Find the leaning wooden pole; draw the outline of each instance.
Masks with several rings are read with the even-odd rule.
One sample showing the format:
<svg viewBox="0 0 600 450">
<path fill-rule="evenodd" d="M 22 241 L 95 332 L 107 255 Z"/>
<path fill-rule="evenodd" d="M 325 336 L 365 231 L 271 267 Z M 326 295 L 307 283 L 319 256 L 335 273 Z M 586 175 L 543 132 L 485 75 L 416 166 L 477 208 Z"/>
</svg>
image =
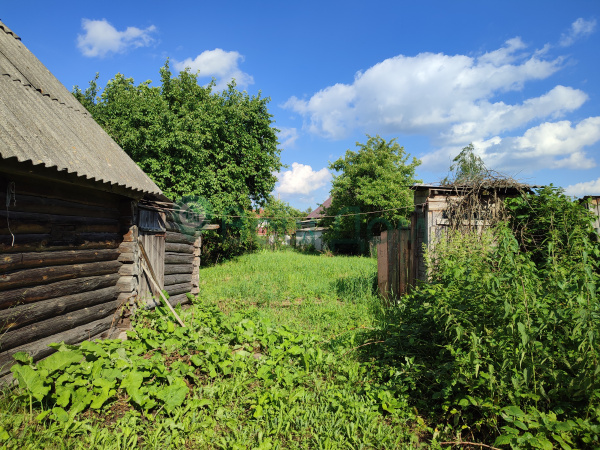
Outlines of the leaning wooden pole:
<svg viewBox="0 0 600 450">
<path fill-rule="evenodd" d="M 172 306 L 166 298 L 163 293 L 158 282 L 151 265 L 142 242 L 140 239 L 139 243 L 139 247 L 143 258 L 142 263 L 142 268 L 146 274 L 151 283 L 155 288 L 164 302 L 182 327 L 185 327 L 185 325 Z"/>
</svg>

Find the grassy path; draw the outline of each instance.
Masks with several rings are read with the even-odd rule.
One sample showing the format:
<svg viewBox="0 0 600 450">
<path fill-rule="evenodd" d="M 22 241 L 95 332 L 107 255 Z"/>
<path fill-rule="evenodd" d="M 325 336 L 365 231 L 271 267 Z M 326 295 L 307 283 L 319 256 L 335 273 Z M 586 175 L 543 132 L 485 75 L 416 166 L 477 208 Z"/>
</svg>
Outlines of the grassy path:
<svg viewBox="0 0 600 450">
<path fill-rule="evenodd" d="M 396 386 L 385 383 L 388 378 L 367 361 L 359 361 L 356 349 L 365 344 L 364 331 L 376 327 L 380 304 L 373 291 L 376 274 L 375 260 L 307 255 L 291 252 L 256 253 L 201 271 L 201 292 L 193 307 L 180 312 L 187 328 L 180 328 L 159 311 L 140 315 L 128 341 L 106 341 L 95 344 L 61 349 L 72 361 L 85 357 L 83 363 L 65 363 L 63 358 L 60 365 L 28 366 L 29 377 L 44 375 L 42 400 L 33 400 L 33 414 L 28 411 L 31 391 L 21 390 L 19 398 L 6 390 L 0 401 L 0 448 L 91 448 L 306 449 L 368 449 L 414 448 L 419 445 L 409 406 L 398 395 Z"/>
</svg>

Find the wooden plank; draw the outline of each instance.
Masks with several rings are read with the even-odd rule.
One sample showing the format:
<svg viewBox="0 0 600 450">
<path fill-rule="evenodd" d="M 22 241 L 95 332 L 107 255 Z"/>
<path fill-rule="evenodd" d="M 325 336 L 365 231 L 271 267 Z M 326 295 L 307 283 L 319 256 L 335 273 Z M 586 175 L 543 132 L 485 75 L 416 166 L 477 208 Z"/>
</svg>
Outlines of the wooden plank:
<svg viewBox="0 0 600 450">
<path fill-rule="evenodd" d="M 189 283 L 191 279 L 191 274 L 189 273 L 176 273 L 178 274 L 166 275 L 164 278 L 164 285 L 166 290 L 168 286 L 170 286 L 175 285 L 183 283 Z"/>
<path fill-rule="evenodd" d="M 72 250 L 48 252 L 43 252 L 7 253 L 0 256 L 0 272 L 28 268 L 32 268 L 44 266 L 53 266 L 77 263 L 85 263 L 101 261 L 115 260 L 119 257 L 119 253 L 117 249 L 85 249 L 81 250 Z"/>
<path fill-rule="evenodd" d="M 75 249 L 90 249 L 117 248 L 121 242 L 122 236 L 117 233 L 77 233 L 79 234 L 68 236 L 58 236 L 50 234 L 23 234 L 12 236 L 9 234 L 0 234 L 0 253 L 32 252 L 35 251 L 53 251 Z"/>
<path fill-rule="evenodd" d="M 116 285 L 119 292 L 126 293 L 130 293 L 134 291 L 138 286 L 138 277 L 134 276 L 120 276 Z"/>
<path fill-rule="evenodd" d="M 164 275 L 181 274 L 189 274 L 193 273 L 194 267 L 192 264 L 165 264 L 164 269 Z"/>
<path fill-rule="evenodd" d="M 389 277 L 388 254 L 387 248 L 388 248 L 387 240 L 388 232 L 384 230 L 381 234 L 381 242 L 377 246 L 377 253 L 378 275 L 378 282 L 379 290 L 382 296 L 387 299 L 389 290 Z"/>
<path fill-rule="evenodd" d="M 192 264 L 194 261 L 194 255 L 190 254 L 179 253 L 171 252 L 165 252 L 165 264 Z"/>
<path fill-rule="evenodd" d="M 64 331 L 34 342 L 28 343 L 0 353 L 0 376 L 6 375 L 10 370 L 14 361 L 12 357 L 15 353 L 22 351 L 28 353 L 32 356 L 34 361 L 38 361 L 43 358 L 48 356 L 56 351 L 47 345 L 54 343 L 76 344 L 81 342 L 107 330 L 111 327 L 112 319 L 111 315 L 106 317 L 98 320 L 75 328 L 71 330 Z"/>
<path fill-rule="evenodd" d="M 0 350 L 4 351 L 22 345 L 74 328 L 78 326 L 99 320 L 113 313 L 119 305 L 117 299 L 109 302 L 81 309 L 74 311 L 13 330 L 9 330 L 0 337 Z"/>
<path fill-rule="evenodd" d="M 170 296 L 173 296 L 179 294 L 191 292 L 192 288 L 193 288 L 192 284 L 188 282 L 188 283 L 177 284 L 177 285 L 166 286 L 165 289 Z"/>
<path fill-rule="evenodd" d="M 390 293 L 390 297 L 395 299 L 398 298 L 399 288 L 399 254 L 398 250 L 399 242 L 399 234 L 398 230 L 394 230 L 388 233 L 388 263 L 389 269 L 388 278 Z"/>
<path fill-rule="evenodd" d="M 0 291 L 18 288 L 28 286 L 35 286 L 69 279 L 101 275 L 113 273 L 117 273 L 123 263 L 116 261 L 102 261 L 89 263 L 55 266 L 26 269 L 0 274 Z"/>
<path fill-rule="evenodd" d="M 113 273 L 105 275 L 72 279 L 38 286 L 16 289 L 8 291 L 3 291 L 0 296 L 0 310 L 20 304 L 27 304 L 52 298 L 56 298 L 91 291 L 108 287 L 115 286 L 120 277 L 117 273 Z"/>
<path fill-rule="evenodd" d="M 165 246 L 165 251 L 168 252 L 175 252 L 180 253 L 193 254 L 194 250 L 194 246 L 192 245 L 187 244 L 171 243 L 166 243 Z"/>
<path fill-rule="evenodd" d="M 17 305 L 17 306 L 0 311 L 0 333 L 8 329 L 16 329 L 20 327 L 79 309 L 89 307 L 117 299 L 119 292 L 115 285 L 104 288 L 50 299 L 32 304 Z"/>
</svg>

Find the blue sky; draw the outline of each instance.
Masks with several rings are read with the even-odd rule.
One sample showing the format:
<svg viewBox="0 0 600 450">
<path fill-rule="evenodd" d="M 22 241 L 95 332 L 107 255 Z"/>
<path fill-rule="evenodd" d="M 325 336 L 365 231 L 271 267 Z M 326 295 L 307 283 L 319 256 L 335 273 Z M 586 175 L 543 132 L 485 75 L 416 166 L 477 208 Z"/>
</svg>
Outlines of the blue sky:
<svg viewBox="0 0 600 450">
<path fill-rule="evenodd" d="M 365 140 L 367 134 L 397 139 L 407 152 L 423 161 L 416 174 L 425 182 L 435 183 L 445 176 L 454 156 L 471 141 L 489 167 L 530 184 L 554 184 L 564 187 L 570 195 L 600 194 L 600 2 L 596 0 L 414 1 L 240 1 L 116 2 L 32 1 L 25 6 L 14 1 L 0 7 L 0 18 L 69 90 L 76 84 L 84 89 L 98 71 L 102 86 L 118 72 L 139 82 L 159 79 L 159 69 L 169 57 L 174 71 L 187 66 L 200 71 L 200 83 L 206 83 L 214 76 L 221 87 L 234 76 L 240 89 L 270 97 L 270 111 L 280 132 L 281 160 L 290 167 L 281 171 L 276 193 L 297 208 L 314 207 L 328 197 L 331 177 L 326 165 Z"/>
</svg>

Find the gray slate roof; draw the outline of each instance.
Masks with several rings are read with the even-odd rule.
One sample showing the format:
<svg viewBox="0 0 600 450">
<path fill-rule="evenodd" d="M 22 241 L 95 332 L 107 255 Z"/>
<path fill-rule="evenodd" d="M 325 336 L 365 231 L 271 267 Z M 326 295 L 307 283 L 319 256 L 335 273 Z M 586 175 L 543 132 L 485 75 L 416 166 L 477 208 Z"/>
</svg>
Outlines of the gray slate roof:
<svg viewBox="0 0 600 450">
<path fill-rule="evenodd" d="M 83 178 L 148 194 L 163 195 L 156 185 L 100 126 L 94 120 L 89 113 L 74 97 L 22 43 L 19 37 L 0 21 L 0 156 L 5 159 L 15 158 L 20 162 L 29 161 L 33 164 L 71 173 Z"/>
</svg>

